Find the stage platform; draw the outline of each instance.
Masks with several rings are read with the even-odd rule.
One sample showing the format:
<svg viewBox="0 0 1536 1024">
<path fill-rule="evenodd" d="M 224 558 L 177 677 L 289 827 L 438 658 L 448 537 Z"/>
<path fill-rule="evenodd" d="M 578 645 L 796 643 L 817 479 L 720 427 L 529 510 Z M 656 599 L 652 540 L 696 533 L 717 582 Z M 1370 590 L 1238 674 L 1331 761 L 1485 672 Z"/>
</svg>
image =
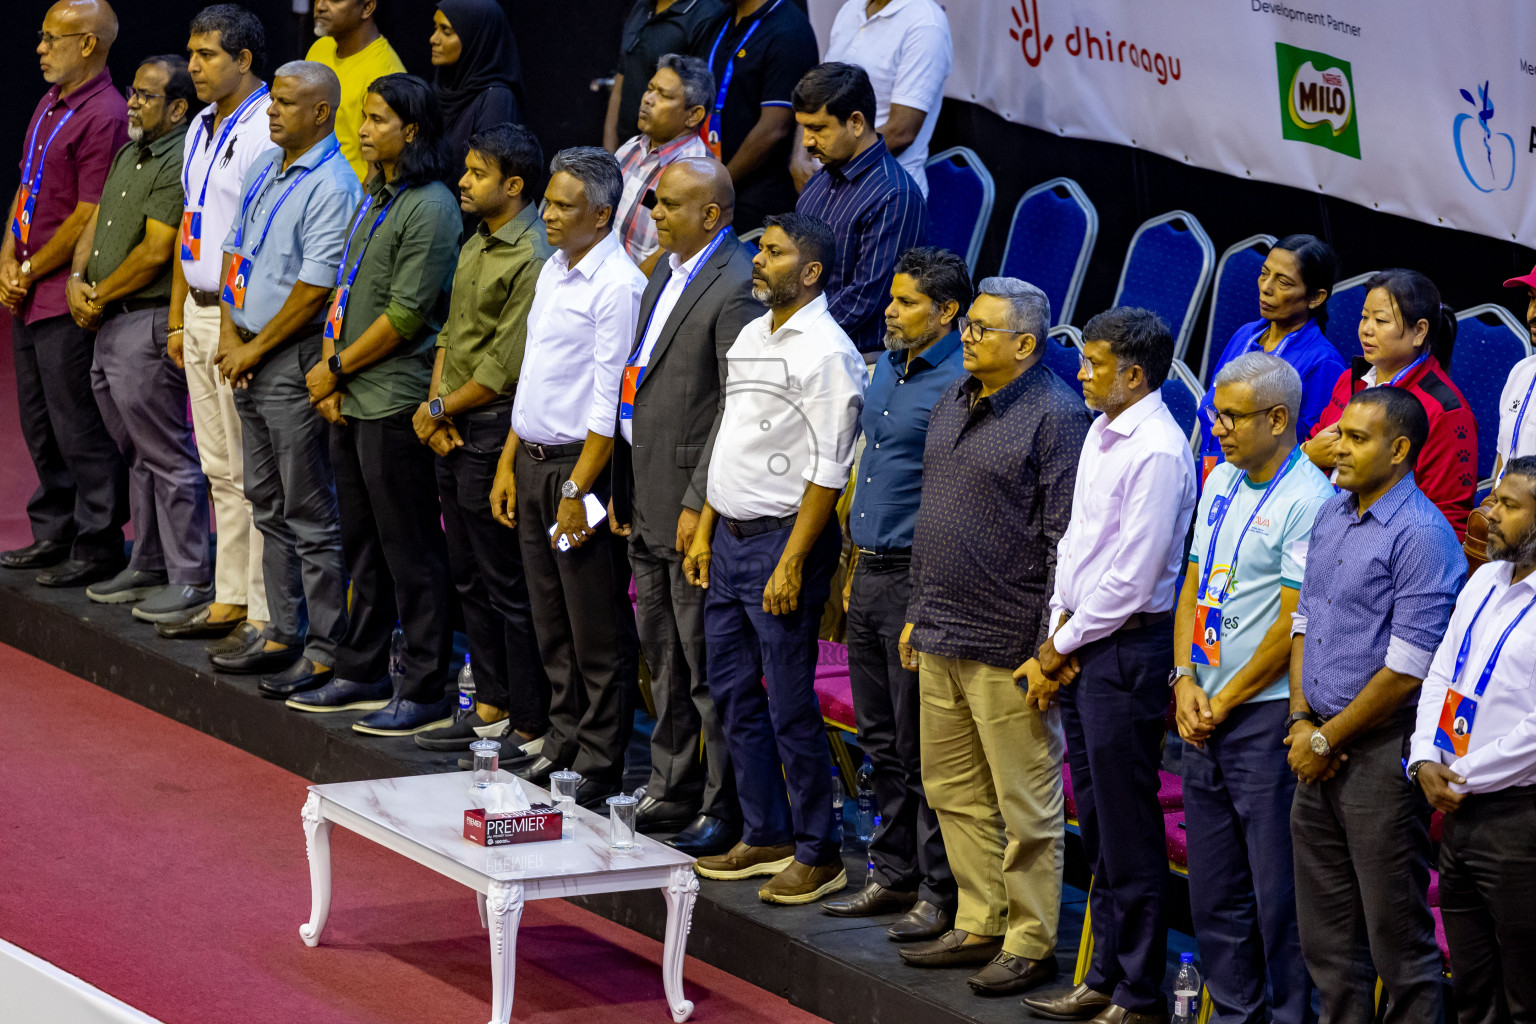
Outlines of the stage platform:
<svg viewBox="0 0 1536 1024">
<path fill-rule="evenodd" d="M 35 586 L 30 573 L 0 569 L 0 641 L 316 783 L 457 770 L 457 755 L 426 753 L 407 738 L 364 737 L 351 731 L 352 714 L 304 715 L 258 695 L 255 678 L 213 674 L 202 653 L 203 643 L 164 641 L 123 606 L 95 606 L 80 589 L 49 590 Z M 906 967 L 882 932 L 891 919 L 845 920 L 823 915 L 817 907 L 774 907 L 756 899 L 757 882 L 702 882 L 687 953 L 836 1024 L 871 1022 L 1013 1022 L 1030 1017 L 1016 998 L 982 999 L 965 986 L 968 969 L 925 971 Z M 1063 974 L 1053 988 L 1068 989 L 1082 927 L 1086 881 L 1075 836 L 1068 835 L 1067 879 L 1058 952 Z M 662 938 L 665 910 L 650 894 L 629 893 L 570 901 L 650 938 Z M 626 789 L 645 784 L 648 755 L 643 719 L 630 750 Z M 863 852 L 853 842 L 844 851 L 851 885 L 861 885 L 865 874 Z M 1176 928 L 1188 929 L 1185 891 L 1180 883 L 1170 890 Z M 1170 966 L 1193 943 L 1181 931 L 1170 934 Z M 294 809 L 294 859 L 305 856 Z"/>
</svg>

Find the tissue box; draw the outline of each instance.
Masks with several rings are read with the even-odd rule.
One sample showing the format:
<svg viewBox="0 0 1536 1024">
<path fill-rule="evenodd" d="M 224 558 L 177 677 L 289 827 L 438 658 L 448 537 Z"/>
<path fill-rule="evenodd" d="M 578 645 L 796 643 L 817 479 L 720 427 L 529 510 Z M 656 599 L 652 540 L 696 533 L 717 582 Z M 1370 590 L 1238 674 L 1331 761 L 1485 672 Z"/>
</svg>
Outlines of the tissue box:
<svg viewBox="0 0 1536 1024">
<path fill-rule="evenodd" d="M 489 847 L 561 839 L 563 832 L 563 814 L 549 805 L 535 805 L 524 811 L 508 812 L 489 811 L 483 808 L 469 808 L 464 811 L 462 835 L 476 844 Z"/>
</svg>

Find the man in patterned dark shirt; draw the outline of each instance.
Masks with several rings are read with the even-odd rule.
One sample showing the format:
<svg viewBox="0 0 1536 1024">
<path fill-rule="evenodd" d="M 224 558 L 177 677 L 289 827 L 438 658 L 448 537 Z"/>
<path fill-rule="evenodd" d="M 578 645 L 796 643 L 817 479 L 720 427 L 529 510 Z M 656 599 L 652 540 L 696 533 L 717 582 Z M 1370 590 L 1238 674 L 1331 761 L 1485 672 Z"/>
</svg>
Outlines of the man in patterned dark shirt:
<svg viewBox="0 0 1536 1024">
<path fill-rule="evenodd" d="M 937 817 L 960 893 L 955 929 L 934 940 L 902 947 L 901 956 L 915 966 L 985 965 L 969 982 L 978 993 L 999 994 L 1023 991 L 1053 979 L 1063 856 L 1062 729 L 1059 708 L 1036 711 L 1012 675 L 1043 637 L 1058 542 L 1069 524 L 1078 460 L 1090 421 L 1076 393 L 1040 361 L 1050 323 L 1049 301 L 1041 290 L 1015 278 L 990 278 L 980 282 L 977 298 L 960 324 L 967 376 L 950 387 L 933 406 L 924 454 L 922 495 L 913 542 L 909 622 L 902 637 L 903 658 L 919 675 L 922 780 Z"/>
</svg>

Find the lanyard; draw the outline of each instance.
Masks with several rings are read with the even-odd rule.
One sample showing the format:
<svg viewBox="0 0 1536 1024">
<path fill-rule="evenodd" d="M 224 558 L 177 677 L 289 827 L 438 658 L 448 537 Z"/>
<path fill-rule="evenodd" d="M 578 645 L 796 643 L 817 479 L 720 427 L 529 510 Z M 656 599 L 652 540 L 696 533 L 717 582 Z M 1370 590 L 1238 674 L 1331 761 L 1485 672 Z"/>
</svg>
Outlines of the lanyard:
<svg viewBox="0 0 1536 1024">
<path fill-rule="evenodd" d="M 729 228 L 721 228 L 710 243 L 698 256 L 693 267 L 687 275 L 684 284 L 679 292 L 679 299 L 711 257 L 729 231 Z M 657 307 L 660 303 L 660 292 L 647 315 L 645 324 L 640 333 L 638 343 L 627 361 L 626 366 L 634 366 L 644 349 L 645 341 Z"/>
<path fill-rule="evenodd" d="M 1238 490 L 1246 482 L 1247 474 L 1242 471 L 1228 493 L 1220 502 L 1213 524 L 1206 558 L 1201 568 L 1201 578 L 1196 600 L 1203 602 L 1208 600 L 1207 591 L 1210 577 L 1213 571 L 1217 544 L 1222 526 Z M 1265 503 L 1281 481 L 1297 462 L 1300 450 L 1298 446 L 1265 489 L 1238 538 L 1233 550 L 1226 580 L 1216 602 L 1217 606 L 1225 600 L 1235 576 L 1241 544 Z"/>
<path fill-rule="evenodd" d="M 384 219 L 395 200 L 408 189 L 406 185 L 385 203 L 369 229 L 357 259 L 346 278 L 346 288 L 349 290 L 356 277 L 364 255 L 373 235 Z M 336 286 L 339 290 L 343 285 L 342 278 L 347 264 L 351 246 L 357 228 L 373 202 L 374 194 L 369 194 L 361 205 L 350 227 L 341 262 L 337 268 Z"/>
<path fill-rule="evenodd" d="M 1386 386 L 1395 386 L 1402 380 L 1413 372 L 1425 362 L 1429 356 L 1429 352 L 1427 350 L 1405 368 L 1397 373 L 1391 380 L 1386 383 Z"/>
<path fill-rule="evenodd" d="M 1518 456 L 1518 449 L 1523 422 L 1533 394 L 1536 390 L 1536 374 L 1533 378 L 1521 403 L 1515 422 L 1510 440 L 1510 449 L 1509 456 L 1501 466 L 1498 480 L 1501 480 L 1508 467 L 1508 462 Z"/>
<path fill-rule="evenodd" d="M 316 164 L 303 170 L 282 194 L 270 212 L 260 238 L 249 255 L 252 260 L 258 255 L 278 211 L 287 198 L 308 175 L 322 166 L 339 152 L 339 142 L 334 144 Z M 253 199 L 261 190 L 280 156 L 267 166 L 243 199 L 234 245 L 238 251 L 242 244 L 246 213 Z"/>
<path fill-rule="evenodd" d="M 747 43 L 766 17 L 772 14 L 784 0 L 774 0 L 774 3 L 753 22 L 729 58 L 721 76 L 713 113 L 718 115 L 722 112 L 734 72 L 734 61 L 737 54 L 744 50 Z M 733 25 L 734 18 L 728 16 L 711 48 L 708 63 L 712 70 L 718 48 Z"/>
<path fill-rule="evenodd" d="M 205 201 L 207 188 L 218 153 L 223 150 L 230 134 L 245 114 L 254 104 L 267 95 L 268 87 L 263 83 L 226 119 L 212 153 L 196 206 L 201 210 Z M 198 143 L 208 122 L 200 120 L 182 176 L 185 198 L 190 199 L 190 175 L 192 162 L 196 155 Z"/>
<path fill-rule="evenodd" d="M 74 113 L 74 109 L 67 109 L 54 128 L 45 142 L 42 153 L 38 159 L 35 174 L 33 168 L 33 157 L 38 133 L 42 123 L 42 118 L 39 119 L 32 132 L 27 149 L 27 159 L 22 179 L 26 184 L 30 194 L 36 195 L 40 187 L 46 157 L 53 141 Z"/>
<path fill-rule="evenodd" d="M 1481 673 L 1473 695 L 1474 699 L 1481 699 L 1491 678 L 1506 642 L 1525 616 L 1536 603 L 1536 598 L 1532 598 L 1522 609 L 1501 635 Z M 1472 634 L 1477 621 L 1493 594 L 1491 589 L 1478 607 L 1463 636 L 1456 660 L 1451 685 L 1452 690 L 1459 683 L 1470 653 Z"/>
<path fill-rule="evenodd" d="M 1277 357 L 1281 357 L 1292 338 L 1306 328 L 1305 322 L 1301 327 L 1285 335 L 1275 349 L 1267 354 Z M 1258 350 L 1262 351 L 1262 339 L 1269 329 L 1267 323 L 1250 339 L 1245 354 Z"/>
</svg>

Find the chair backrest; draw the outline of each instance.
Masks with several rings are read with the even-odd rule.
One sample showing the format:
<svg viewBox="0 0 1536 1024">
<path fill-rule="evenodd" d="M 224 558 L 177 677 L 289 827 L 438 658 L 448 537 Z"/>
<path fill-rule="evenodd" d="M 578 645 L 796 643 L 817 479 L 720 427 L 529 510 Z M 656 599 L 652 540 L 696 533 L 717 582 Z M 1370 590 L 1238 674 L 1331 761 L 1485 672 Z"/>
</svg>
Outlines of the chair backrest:
<svg viewBox="0 0 1536 1024">
<path fill-rule="evenodd" d="M 1496 455 L 1499 423 L 1499 401 L 1512 366 L 1531 354 L 1528 329 L 1503 306 L 1484 304 L 1457 312 L 1458 331 L 1447 371 L 1466 399 L 1473 412 L 1478 427 L 1478 480 L 1491 476 Z"/>
<path fill-rule="evenodd" d="M 1163 400 L 1175 420 L 1188 436 L 1193 447 L 1200 435 L 1198 428 L 1199 407 L 1204 391 L 1194 374 L 1180 359 L 1174 359 L 1169 374 L 1161 388 Z"/>
<path fill-rule="evenodd" d="M 1197 313 L 1212 274 L 1215 258 L 1214 245 L 1195 217 L 1184 211 L 1177 210 L 1145 221 L 1136 231 L 1129 245 L 1113 304 L 1144 307 L 1158 313 L 1167 322 L 1175 342 L 1174 357 L 1182 359 L 1187 349 Z"/>
<path fill-rule="evenodd" d="M 1368 272 L 1337 282 L 1326 303 L 1328 314 L 1328 323 L 1324 331 L 1325 335 L 1347 362 L 1363 355 L 1358 336 L 1359 322 L 1367 292 L 1365 284 L 1376 272 Z"/>
<path fill-rule="evenodd" d="M 1042 289 L 1050 299 L 1054 325 L 1070 323 L 1096 240 L 1099 225 L 1096 209 L 1077 182 L 1061 176 L 1035 186 L 1024 193 L 1014 210 L 999 275 L 1025 280 Z"/>
<path fill-rule="evenodd" d="M 1276 237 L 1266 234 L 1258 234 L 1235 243 L 1225 251 L 1216 266 L 1206 342 L 1202 356 L 1199 380 L 1209 386 L 1211 370 L 1219 355 L 1238 328 L 1257 318 L 1259 299 L 1257 278 Z"/>
<path fill-rule="evenodd" d="M 754 257 L 760 250 L 759 240 L 764 232 L 764 228 L 759 227 L 738 235 L 738 239 L 745 249 L 749 258 Z"/>
<path fill-rule="evenodd" d="M 1050 330 L 1044 345 L 1043 362 L 1081 396 L 1083 392 L 1082 383 L 1077 376 L 1079 369 L 1083 342 L 1079 330 L 1071 325 L 1058 325 Z"/>
<path fill-rule="evenodd" d="M 928 244 L 945 248 L 965 258 L 973 275 L 995 199 L 995 181 L 976 153 L 965 147 L 953 147 L 930 157 L 925 165 L 928 184 L 927 208 L 929 217 Z"/>
</svg>

